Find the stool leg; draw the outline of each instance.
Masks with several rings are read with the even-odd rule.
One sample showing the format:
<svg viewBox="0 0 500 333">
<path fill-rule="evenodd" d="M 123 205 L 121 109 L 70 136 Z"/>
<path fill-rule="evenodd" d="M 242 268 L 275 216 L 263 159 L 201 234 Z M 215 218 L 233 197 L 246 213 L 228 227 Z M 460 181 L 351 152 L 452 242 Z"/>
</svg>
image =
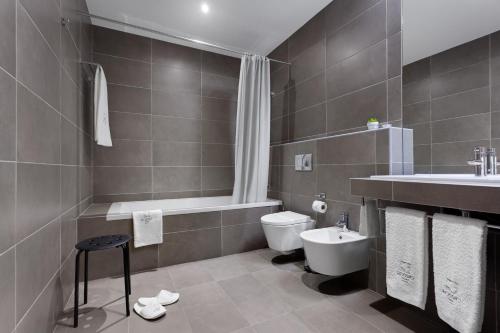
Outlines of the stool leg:
<svg viewBox="0 0 500 333">
<path fill-rule="evenodd" d="M 128 268 L 127 255 L 128 249 L 125 245 L 122 248 L 123 255 L 124 275 L 125 293 L 126 313 L 127 317 L 130 316 L 129 301 L 129 295 L 128 280 L 127 276 Z"/>
<path fill-rule="evenodd" d="M 85 251 L 84 256 L 85 254 L 84 260 L 85 258 L 85 263 L 84 280 L 84 304 L 87 304 L 88 296 L 88 251 Z"/>
<path fill-rule="evenodd" d="M 74 297 L 74 321 L 73 326 L 74 328 L 78 327 L 78 312 L 79 292 L 79 265 L 81 250 L 79 250 L 76 256 L 75 267 L 75 276 Z"/>
<path fill-rule="evenodd" d="M 130 267 L 130 256 L 129 247 L 129 243 L 127 243 L 126 246 L 126 251 L 127 269 L 127 274 L 128 288 L 129 296 L 131 293 L 131 284 Z"/>
</svg>

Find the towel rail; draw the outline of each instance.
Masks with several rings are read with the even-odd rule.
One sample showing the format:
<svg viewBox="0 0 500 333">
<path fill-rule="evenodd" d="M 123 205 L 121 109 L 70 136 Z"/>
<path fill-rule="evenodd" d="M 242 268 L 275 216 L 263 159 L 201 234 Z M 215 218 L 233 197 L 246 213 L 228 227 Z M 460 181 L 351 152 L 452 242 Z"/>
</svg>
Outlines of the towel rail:
<svg viewBox="0 0 500 333">
<path fill-rule="evenodd" d="M 500 225 L 497 225 L 487 224 L 487 227 L 491 229 L 495 229 L 500 230 Z M 469 217 L 470 215 L 470 213 L 471 212 L 462 210 L 461 212 L 463 217 Z M 433 216 L 427 214 L 426 217 L 428 220 L 432 220 L 433 218 Z M 384 208 L 376 208 L 380 211 L 384 211 L 384 213 L 386 209 Z"/>
</svg>

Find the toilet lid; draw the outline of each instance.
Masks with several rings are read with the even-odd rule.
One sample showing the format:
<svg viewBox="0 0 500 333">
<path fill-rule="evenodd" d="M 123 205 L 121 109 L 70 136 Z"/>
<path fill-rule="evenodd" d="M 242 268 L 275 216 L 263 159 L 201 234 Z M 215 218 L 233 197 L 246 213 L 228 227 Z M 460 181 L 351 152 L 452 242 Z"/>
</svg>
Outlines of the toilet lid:
<svg viewBox="0 0 500 333">
<path fill-rule="evenodd" d="M 290 211 L 286 211 L 284 212 L 274 213 L 263 216 L 261 219 L 262 224 L 282 226 L 295 224 L 306 223 L 310 221 L 310 217 L 306 215 L 301 214 Z"/>
</svg>

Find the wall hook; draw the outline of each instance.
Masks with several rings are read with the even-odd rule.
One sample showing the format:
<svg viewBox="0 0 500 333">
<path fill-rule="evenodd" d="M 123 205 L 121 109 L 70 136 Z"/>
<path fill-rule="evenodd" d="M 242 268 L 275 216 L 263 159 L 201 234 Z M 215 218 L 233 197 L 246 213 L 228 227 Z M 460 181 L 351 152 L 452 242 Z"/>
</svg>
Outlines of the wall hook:
<svg viewBox="0 0 500 333">
<path fill-rule="evenodd" d="M 70 21 L 70 19 L 65 17 L 63 17 L 62 16 L 61 21 L 62 26 L 66 26 L 69 25 Z"/>
</svg>

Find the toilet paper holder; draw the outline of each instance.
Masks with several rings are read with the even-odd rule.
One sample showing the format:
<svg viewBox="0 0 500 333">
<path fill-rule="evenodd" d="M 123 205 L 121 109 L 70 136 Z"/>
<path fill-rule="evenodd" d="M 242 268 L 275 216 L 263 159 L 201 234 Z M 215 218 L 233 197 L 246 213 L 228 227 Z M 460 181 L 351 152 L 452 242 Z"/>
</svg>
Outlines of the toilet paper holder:
<svg viewBox="0 0 500 333">
<path fill-rule="evenodd" d="M 321 200 L 325 200 L 326 198 L 326 193 L 318 193 L 320 194 L 316 194 L 315 197 L 320 199 Z"/>
</svg>

